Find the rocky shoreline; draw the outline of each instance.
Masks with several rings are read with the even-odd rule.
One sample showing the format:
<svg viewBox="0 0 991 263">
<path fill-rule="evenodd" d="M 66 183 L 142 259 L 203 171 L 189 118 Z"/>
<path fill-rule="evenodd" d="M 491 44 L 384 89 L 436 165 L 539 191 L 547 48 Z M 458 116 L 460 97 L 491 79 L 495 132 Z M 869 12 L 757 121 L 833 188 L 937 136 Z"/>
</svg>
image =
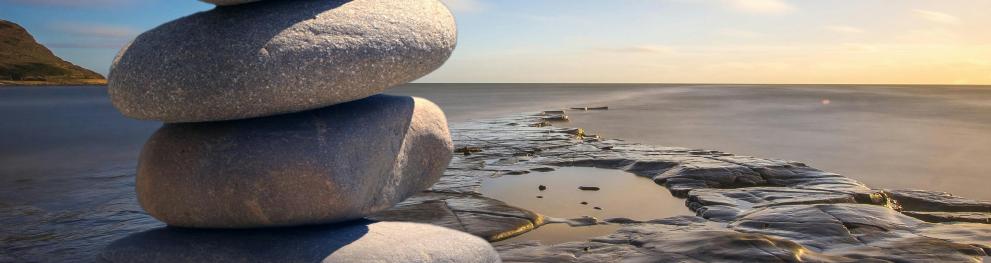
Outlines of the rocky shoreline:
<svg viewBox="0 0 991 263">
<path fill-rule="evenodd" d="M 11 21 L 0 19 L 0 87 L 7 86 L 64 86 L 99 85 L 106 85 L 107 81 L 101 74 L 61 59 L 45 46 L 37 42 L 35 38 L 23 27 Z"/>
<path fill-rule="evenodd" d="M 757 261 L 860 261 L 864 258 L 878 258 L 893 261 L 945 261 L 980 262 L 991 246 L 991 224 L 967 223 L 971 218 L 988 220 L 989 203 L 925 191 L 874 190 L 840 176 L 834 176 L 796 163 L 730 155 L 720 152 L 632 144 L 618 140 L 605 140 L 576 129 L 553 127 L 530 127 L 544 125 L 539 116 L 525 114 L 496 119 L 452 124 L 452 133 L 457 153 L 438 183 L 392 208 L 368 217 L 377 220 L 421 222 L 444 226 L 496 241 L 495 248 L 505 262 L 587 262 L 633 260 L 656 261 L 729 261 L 743 259 Z M 111 242 L 132 235 L 160 238 L 148 240 L 167 243 L 129 243 L 134 244 L 160 244 L 155 248 L 164 252 L 182 250 L 183 243 L 165 242 L 188 240 L 185 232 L 161 232 L 162 224 L 152 218 L 136 203 L 133 168 L 120 168 L 80 175 L 81 180 L 97 180 L 105 187 L 59 198 L 99 199 L 70 211 L 47 210 L 43 204 L 0 204 L 0 222 L 7 226 L 0 235 L 7 243 L 0 247 L 0 262 L 90 260 Z M 505 175 L 525 176 L 571 165 L 596 166 L 629 171 L 645 177 L 668 173 L 666 184 L 679 177 L 711 175 L 696 188 L 686 191 L 686 210 L 702 211 L 702 215 L 636 221 L 624 218 L 601 218 L 594 220 L 557 219 L 514 207 L 478 193 L 484 178 Z M 580 224 L 613 224 L 621 227 L 613 234 L 582 241 L 553 245 L 514 241 L 510 238 L 544 225 L 560 222 Z M 335 231 L 335 226 L 306 227 L 281 233 L 302 243 L 334 237 L 319 233 Z M 754 173 L 765 181 L 755 186 L 715 185 L 719 178 Z M 786 169 L 806 177 L 821 173 L 815 184 L 780 185 Z M 260 242 L 280 243 L 281 252 L 296 251 L 287 241 L 268 241 L 264 234 L 257 239 L 244 241 L 235 247 L 249 251 Z M 711 168 L 716 166 L 738 167 L 722 160 L 732 160 L 744 168 Z M 826 190 L 828 181 L 845 182 Z M 230 248 L 219 241 L 214 248 Z M 367 222 L 368 229 L 373 229 L 374 222 Z"/>
<path fill-rule="evenodd" d="M 631 260 L 656 261 L 715 261 L 738 260 L 771 261 L 858 261 L 866 259 L 885 261 L 946 261 L 979 262 L 991 252 L 991 202 L 970 200 L 948 194 L 916 190 L 879 190 L 834 173 L 824 172 L 797 162 L 741 156 L 715 151 L 642 145 L 585 134 L 582 129 L 553 127 L 539 115 L 525 114 L 498 119 L 452 125 L 452 133 L 458 153 L 440 181 L 428 190 L 369 218 L 374 220 L 431 223 L 467 232 L 491 241 L 504 240 L 550 223 L 589 224 L 621 224 L 621 228 L 612 235 L 556 245 L 544 245 L 534 241 L 496 245 L 496 249 L 505 262 L 587 262 Z M 483 178 L 491 176 L 523 175 L 564 166 L 594 167 L 623 170 L 652 179 L 678 197 L 686 198 L 686 207 L 698 215 L 641 221 L 624 218 L 613 218 L 574 220 L 549 218 L 536 211 L 527 211 L 481 195 L 479 191 Z"/>
</svg>

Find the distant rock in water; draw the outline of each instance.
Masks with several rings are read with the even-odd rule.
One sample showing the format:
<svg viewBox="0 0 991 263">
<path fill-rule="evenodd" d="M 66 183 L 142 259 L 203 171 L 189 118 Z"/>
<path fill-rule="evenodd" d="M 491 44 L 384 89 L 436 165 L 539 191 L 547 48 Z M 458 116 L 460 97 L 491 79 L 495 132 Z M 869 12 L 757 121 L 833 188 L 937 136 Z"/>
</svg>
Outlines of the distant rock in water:
<svg viewBox="0 0 991 263">
<path fill-rule="evenodd" d="M 83 85 L 87 84 L 98 85 L 106 84 L 105 78 L 99 74 L 61 59 L 44 46 L 38 43 L 26 29 L 10 21 L 0 20 L 0 85 L 8 84 L 13 85 Z"/>
</svg>

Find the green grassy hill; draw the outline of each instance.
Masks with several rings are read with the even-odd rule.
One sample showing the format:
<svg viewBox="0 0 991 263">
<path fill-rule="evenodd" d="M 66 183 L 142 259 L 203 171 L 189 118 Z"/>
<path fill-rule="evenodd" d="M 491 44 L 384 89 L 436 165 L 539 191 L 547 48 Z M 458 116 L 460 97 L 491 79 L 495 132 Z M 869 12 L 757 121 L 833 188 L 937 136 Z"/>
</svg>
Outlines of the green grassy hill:
<svg viewBox="0 0 991 263">
<path fill-rule="evenodd" d="M 41 85 L 76 84 L 105 84 L 106 80 L 102 75 L 63 60 L 52 53 L 49 49 L 38 43 L 23 27 L 6 20 L 0 20 L 0 84 L 37 84 Z"/>
</svg>

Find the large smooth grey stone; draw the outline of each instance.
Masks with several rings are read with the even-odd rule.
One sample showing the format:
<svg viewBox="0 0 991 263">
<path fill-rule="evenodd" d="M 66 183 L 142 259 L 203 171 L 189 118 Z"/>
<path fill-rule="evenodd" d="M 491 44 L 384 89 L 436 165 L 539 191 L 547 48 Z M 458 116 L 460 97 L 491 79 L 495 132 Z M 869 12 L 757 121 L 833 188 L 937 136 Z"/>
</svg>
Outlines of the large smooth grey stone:
<svg viewBox="0 0 991 263">
<path fill-rule="evenodd" d="M 260 1 L 262 0 L 200 0 L 200 1 L 213 4 L 220 6 L 224 6 L 235 5 L 250 3 Z"/>
<path fill-rule="evenodd" d="M 113 103 L 126 117 L 169 122 L 196 122 L 241 119 L 304 111 L 368 97 L 394 86 L 407 83 L 434 71 L 444 63 L 456 46 L 456 24 L 450 11 L 438 0 L 353 0 L 283 0 L 215 8 L 164 24 L 140 35 L 119 53 L 112 66 L 109 78 L 109 92 Z"/>
<path fill-rule="evenodd" d="M 365 99 L 306 112 L 277 116 L 225 122 L 167 124 L 155 133 L 146 144 L 140 156 L 136 184 L 140 205 L 152 216 L 172 226 L 200 228 L 248 228 L 332 223 L 355 219 L 386 209 L 427 188 L 437 181 L 451 160 L 453 148 L 445 116 L 435 104 L 422 98 L 379 95 Z"/>
<path fill-rule="evenodd" d="M 134 234 L 113 243 L 103 250 L 99 257 L 99 262 L 203 262 L 210 263 L 233 262 L 500 262 L 499 256 L 488 242 L 471 235 L 442 227 L 416 223 L 359 221 L 350 224 L 279 229 L 243 230 L 207 230 L 164 228 Z"/>
</svg>

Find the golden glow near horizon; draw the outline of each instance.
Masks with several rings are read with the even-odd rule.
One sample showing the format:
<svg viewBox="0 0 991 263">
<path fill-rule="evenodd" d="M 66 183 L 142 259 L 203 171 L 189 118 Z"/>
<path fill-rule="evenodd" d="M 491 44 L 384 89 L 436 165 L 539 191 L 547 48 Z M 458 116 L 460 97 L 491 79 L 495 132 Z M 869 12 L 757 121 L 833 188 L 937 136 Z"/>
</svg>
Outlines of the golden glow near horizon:
<svg viewBox="0 0 991 263">
<path fill-rule="evenodd" d="M 985 15 L 991 8 L 991 0 L 929 1 L 838 0 L 833 1 L 735 0 L 704 0 L 540 1 L 446 0 L 458 16 L 462 35 L 459 49 L 445 67 L 420 82 L 530 82 L 790 83 L 937 84 L 991 84 L 991 16 Z"/>
</svg>

